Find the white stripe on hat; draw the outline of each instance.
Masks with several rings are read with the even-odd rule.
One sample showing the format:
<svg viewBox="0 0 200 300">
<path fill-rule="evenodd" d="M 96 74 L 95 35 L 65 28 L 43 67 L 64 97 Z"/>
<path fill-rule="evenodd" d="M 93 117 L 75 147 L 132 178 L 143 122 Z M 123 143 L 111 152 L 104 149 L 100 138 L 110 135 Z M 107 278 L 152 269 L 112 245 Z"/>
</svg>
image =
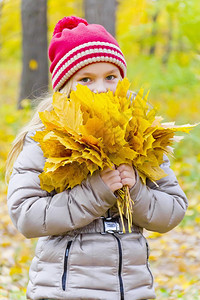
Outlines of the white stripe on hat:
<svg viewBox="0 0 200 300">
<path fill-rule="evenodd" d="M 123 70 L 124 74 L 126 73 L 126 66 L 121 61 L 116 59 L 112 57 L 98 56 L 100 57 L 94 57 L 86 59 L 82 61 L 75 66 L 66 73 L 60 80 L 54 88 L 55 91 L 59 90 L 70 77 L 78 70 L 87 65 L 91 63 L 100 62 L 109 62 L 114 64 L 118 66 Z M 52 79 L 53 87 L 54 85 L 57 79 L 54 79 L 56 78 Z M 61 70 L 64 71 L 65 69 Z"/>
<path fill-rule="evenodd" d="M 107 53 L 111 55 L 112 56 L 116 56 L 120 58 L 124 63 L 126 65 L 125 61 L 123 56 L 116 51 L 108 49 L 96 48 L 95 49 L 91 48 L 91 49 L 78 53 L 68 61 L 62 66 L 58 69 L 58 67 L 55 71 L 55 68 L 52 74 L 52 82 L 54 83 L 63 71 L 68 68 L 71 64 L 77 62 L 75 61 L 87 55 L 98 53 L 99 53 L 99 55 L 103 54 L 107 54 Z M 58 64 L 61 65 L 61 64 L 62 63 Z"/>
<path fill-rule="evenodd" d="M 75 52 L 84 48 L 86 48 L 92 46 L 107 46 L 116 49 L 121 55 L 125 65 L 126 65 L 126 62 L 124 58 L 123 54 L 120 48 L 114 44 L 106 42 L 102 42 L 99 41 L 95 42 L 91 42 L 85 43 L 74 48 L 67 53 L 59 60 L 54 69 L 52 73 L 52 76 L 54 76 L 54 74 L 59 67 L 63 62 L 65 60 Z M 99 49 L 101 49 L 100 47 Z"/>
</svg>

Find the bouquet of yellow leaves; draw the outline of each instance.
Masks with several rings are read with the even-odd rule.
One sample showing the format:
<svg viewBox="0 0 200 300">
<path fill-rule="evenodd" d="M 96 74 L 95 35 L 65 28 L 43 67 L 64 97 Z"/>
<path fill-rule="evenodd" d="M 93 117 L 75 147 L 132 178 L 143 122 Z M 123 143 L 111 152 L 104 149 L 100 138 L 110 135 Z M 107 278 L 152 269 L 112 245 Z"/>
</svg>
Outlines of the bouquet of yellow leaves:
<svg viewBox="0 0 200 300">
<path fill-rule="evenodd" d="M 44 170 L 40 175 L 41 187 L 49 192 L 55 189 L 58 192 L 78 185 L 91 174 L 97 170 L 101 170 L 108 167 L 118 166 L 125 163 L 132 164 L 137 170 L 144 184 L 147 178 L 154 182 L 167 175 L 160 167 L 163 161 L 163 154 L 172 154 L 172 145 L 177 131 L 188 133 L 194 125 L 175 126 L 174 123 L 169 123 L 161 124 L 162 118 L 156 116 L 155 109 L 150 109 L 147 103 L 147 95 L 144 98 L 142 89 L 133 100 L 133 95 L 127 96 L 130 84 L 127 78 L 119 82 L 115 93 L 111 92 L 96 94 L 91 91 L 86 86 L 78 85 L 76 91 L 72 91 L 68 99 L 65 94 L 57 92 L 53 94 L 53 110 L 41 112 L 40 117 L 46 129 L 36 132 L 34 138 L 40 145 L 46 159 Z M 133 205 L 134 203 L 130 197 L 128 188 L 125 187 L 117 192 L 118 197 L 117 201 L 120 215 L 123 225 L 123 214 L 128 219 L 129 231 L 131 231 Z"/>
</svg>

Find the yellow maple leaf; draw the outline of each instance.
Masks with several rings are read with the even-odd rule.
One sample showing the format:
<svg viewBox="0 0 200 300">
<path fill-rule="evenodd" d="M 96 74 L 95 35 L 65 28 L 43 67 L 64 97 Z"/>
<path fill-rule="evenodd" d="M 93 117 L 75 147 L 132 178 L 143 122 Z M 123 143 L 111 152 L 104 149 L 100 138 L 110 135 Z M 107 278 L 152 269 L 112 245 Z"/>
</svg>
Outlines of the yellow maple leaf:
<svg viewBox="0 0 200 300">
<path fill-rule="evenodd" d="M 130 84 L 126 77 L 118 85 L 115 93 L 111 92 L 96 94 L 91 91 L 86 86 L 78 85 L 76 91 L 72 91 L 68 99 L 65 94 L 55 93 L 53 97 L 53 110 L 39 113 L 41 120 L 45 126 L 45 130 L 36 132 L 34 138 L 39 144 L 44 153 L 46 160 L 43 173 L 40 175 L 41 187 L 50 192 L 54 189 L 59 192 L 79 184 L 90 175 L 97 170 L 101 170 L 107 167 L 112 168 L 113 164 L 117 166 L 124 163 L 132 163 L 137 169 L 142 181 L 145 183 L 147 178 L 154 182 L 167 175 L 160 166 L 163 161 L 163 154 L 173 154 L 171 146 L 177 139 L 174 133 L 179 132 L 187 133 L 196 125 L 190 125 L 176 126 L 173 122 L 169 123 L 161 123 L 163 118 L 156 116 L 155 110 L 149 106 L 147 102 L 148 94 L 143 96 L 144 91 L 141 89 L 135 98 L 128 91 Z M 118 205 L 120 216 L 125 215 L 129 223 L 129 230 L 131 230 L 133 201 L 131 200 L 127 188 L 119 191 L 118 196 Z"/>
<path fill-rule="evenodd" d="M 128 79 L 126 78 L 123 79 L 123 80 L 118 83 L 115 93 L 116 97 L 121 98 L 125 98 L 127 97 L 127 93 L 129 89 L 130 85 L 130 83 Z"/>
</svg>

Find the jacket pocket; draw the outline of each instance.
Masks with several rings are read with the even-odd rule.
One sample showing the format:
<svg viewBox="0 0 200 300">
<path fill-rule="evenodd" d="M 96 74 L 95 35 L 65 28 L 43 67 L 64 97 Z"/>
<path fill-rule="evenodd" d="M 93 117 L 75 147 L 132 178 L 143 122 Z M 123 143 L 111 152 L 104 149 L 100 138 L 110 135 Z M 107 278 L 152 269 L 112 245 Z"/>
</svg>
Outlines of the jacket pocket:
<svg viewBox="0 0 200 300">
<path fill-rule="evenodd" d="M 65 292 L 66 288 L 67 274 L 68 265 L 68 261 L 70 250 L 72 243 L 72 241 L 69 241 L 67 244 L 66 251 L 65 249 L 64 265 L 63 269 L 62 282 L 62 288 Z"/>
</svg>

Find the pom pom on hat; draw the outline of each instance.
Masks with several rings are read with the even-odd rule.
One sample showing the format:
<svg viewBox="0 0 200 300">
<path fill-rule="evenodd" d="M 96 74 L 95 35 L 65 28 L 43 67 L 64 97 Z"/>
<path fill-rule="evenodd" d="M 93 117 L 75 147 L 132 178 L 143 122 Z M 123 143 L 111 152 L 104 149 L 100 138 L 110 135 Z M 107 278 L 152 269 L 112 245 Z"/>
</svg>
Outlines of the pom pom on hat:
<svg viewBox="0 0 200 300">
<path fill-rule="evenodd" d="M 102 26 L 98 24 L 90 24 L 84 19 L 74 16 L 65 17 L 56 24 L 50 44 L 49 49 L 49 57 L 51 62 L 50 71 L 52 74 L 52 79 L 53 89 L 57 91 L 62 88 L 69 79 L 78 71 L 88 65 L 93 63 L 104 62 L 112 63 L 119 68 L 122 78 L 124 78 L 126 74 L 126 62 L 123 54 L 115 38 Z"/>
<path fill-rule="evenodd" d="M 70 17 L 65 17 L 58 22 L 55 27 L 53 34 L 53 37 L 56 33 L 60 33 L 64 30 L 63 29 L 67 28 L 68 29 L 72 29 L 78 26 L 79 23 L 84 23 L 82 24 L 88 25 L 87 21 L 84 19 L 78 17 L 72 16 Z"/>
</svg>

